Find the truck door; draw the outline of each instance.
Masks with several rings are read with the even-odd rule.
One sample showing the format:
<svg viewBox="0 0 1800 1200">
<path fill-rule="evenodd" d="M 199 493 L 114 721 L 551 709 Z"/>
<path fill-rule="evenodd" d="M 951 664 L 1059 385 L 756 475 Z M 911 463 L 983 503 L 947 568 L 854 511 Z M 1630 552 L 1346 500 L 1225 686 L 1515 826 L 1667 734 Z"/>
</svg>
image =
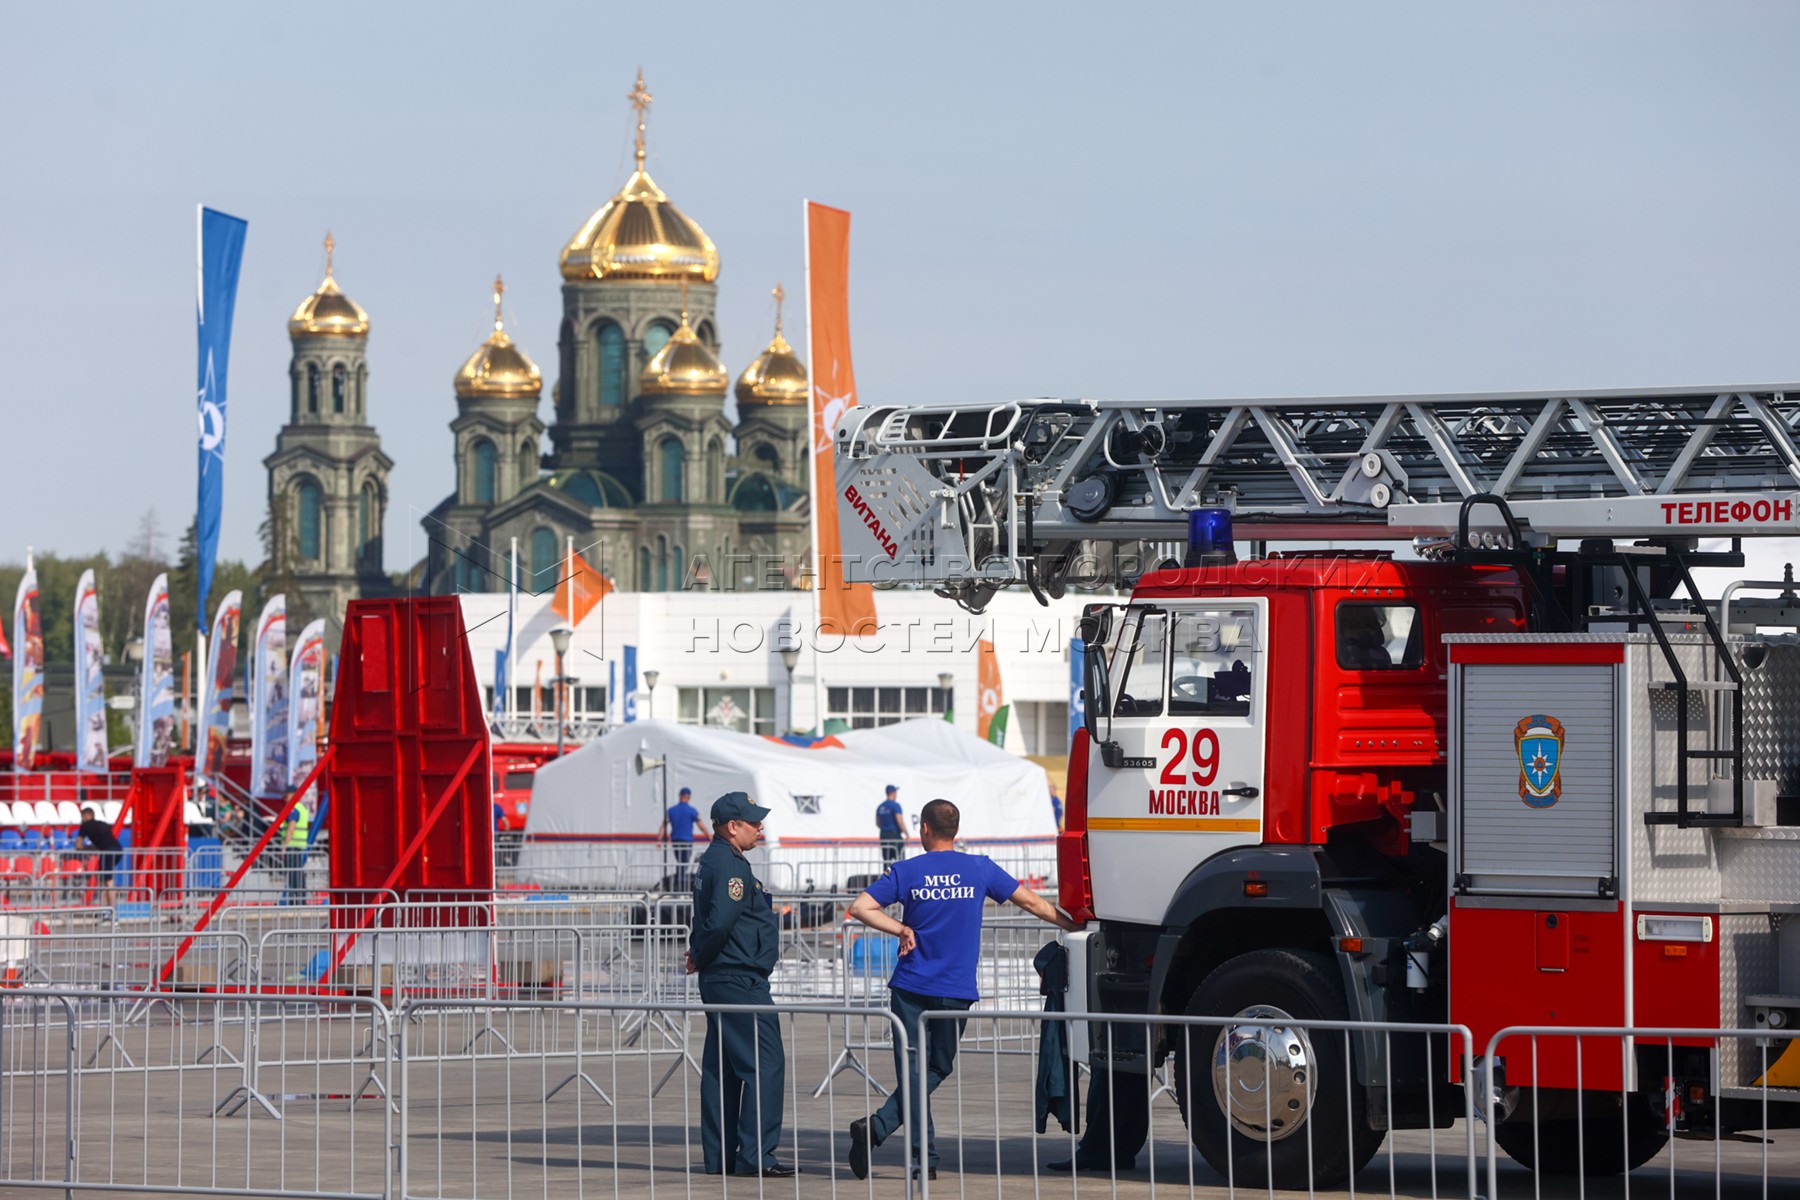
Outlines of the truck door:
<svg viewBox="0 0 1800 1200">
<path fill-rule="evenodd" d="M 1177 887 L 1197 863 L 1231 847 L 1262 841 L 1266 692 L 1266 600 L 1247 598 L 1127 609 L 1109 672 L 1112 717 L 1107 747 L 1089 758 L 1088 827 L 1090 866 L 1097 915 L 1101 918 L 1151 923 L 1160 922 Z"/>
</svg>

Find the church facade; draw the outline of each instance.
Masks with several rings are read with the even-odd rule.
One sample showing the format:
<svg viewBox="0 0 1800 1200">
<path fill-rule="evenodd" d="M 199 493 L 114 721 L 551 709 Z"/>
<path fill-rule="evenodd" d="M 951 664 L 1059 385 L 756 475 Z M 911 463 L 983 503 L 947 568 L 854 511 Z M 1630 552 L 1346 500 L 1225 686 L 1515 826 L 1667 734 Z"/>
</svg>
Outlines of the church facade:
<svg viewBox="0 0 1800 1200">
<path fill-rule="evenodd" d="M 735 381 L 736 416 L 726 402 L 733 381 L 719 359 L 716 305 L 720 254 L 703 230 L 671 202 L 645 170 L 645 112 L 650 101 L 641 74 L 629 98 L 637 111 L 636 167 L 622 188 L 579 228 L 560 253 L 562 317 L 546 426 L 541 369 L 504 329 L 503 283 L 496 278 L 494 329 L 454 375 L 455 417 L 449 422 L 457 486 L 423 518 L 427 556 L 413 568 L 417 591 L 441 594 L 506 590 L 515 548 L 521 590 L 547 592 L 562 576 L 568 546 L 622 591 L 796 588 L 809 544 L 810 394 L 806 371 L 782 333 L 778 287 L 775 336 Z M 335 284 L 328 246 L 327 278 L 291 318 L 291 416 L 268 460 L 270 512 L 291 514 L 292 577 L 313 611 L 339 621 L 348 598 L 385 592 L 380 539 L 391 464 L 367 415 L 367 315 Z"/>
</svg>

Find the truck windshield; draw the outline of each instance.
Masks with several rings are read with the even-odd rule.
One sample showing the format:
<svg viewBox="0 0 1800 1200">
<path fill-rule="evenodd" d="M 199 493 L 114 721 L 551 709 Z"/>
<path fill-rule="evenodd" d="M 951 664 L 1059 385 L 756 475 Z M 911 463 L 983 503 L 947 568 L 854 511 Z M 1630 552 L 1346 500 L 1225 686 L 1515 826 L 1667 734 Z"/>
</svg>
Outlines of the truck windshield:
<svg viewBox="0 0 1800 1200">
<path fill-rule="evenodd" d="M 1163 687 L 1166 652 L 1166 614 L 1138 609 L 1130 611 L 1122 625 L 1115 659 L 1114 716 L 1119 718 L 1160 716 L 1163 710 Z"/>
</svg>

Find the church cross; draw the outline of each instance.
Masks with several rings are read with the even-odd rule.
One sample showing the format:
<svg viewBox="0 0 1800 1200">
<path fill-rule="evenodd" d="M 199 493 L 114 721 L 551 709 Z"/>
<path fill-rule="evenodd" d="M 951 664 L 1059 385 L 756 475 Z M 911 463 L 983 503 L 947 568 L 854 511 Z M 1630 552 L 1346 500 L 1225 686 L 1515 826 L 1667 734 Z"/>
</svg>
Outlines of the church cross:
<svg viewBox="0 0 1800 1200">
<path fill-rule="evenodd" d="M 636 138 L 635 151 L 638 170 L 643 170 L 646 155 L 645 144 L 645 118 L 647 109 L 654 99 L 646 89 L 641 66 L 638 71 L 634 88 L 627 96 L 637 114 Z"/>
</svg>

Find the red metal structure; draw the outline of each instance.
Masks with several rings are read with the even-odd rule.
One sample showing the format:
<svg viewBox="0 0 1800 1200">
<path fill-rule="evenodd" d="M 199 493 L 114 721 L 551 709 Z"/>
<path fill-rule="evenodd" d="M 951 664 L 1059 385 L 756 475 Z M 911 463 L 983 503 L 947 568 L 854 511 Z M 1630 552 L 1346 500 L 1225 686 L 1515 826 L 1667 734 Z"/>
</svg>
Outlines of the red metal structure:
<svg viewBox="0 0 1800 1200">
<path fill-rule="evenodd" d="M 332 717 L 329 786 L 330 881 L 335 894 L 389 890 L 413 901 L 491 892 L 493 885 L 492 777 L 488 728 L 466 640 L 460 603 L 452 596 L 413 599 L 353 601 L 348 608 Z M 464 922 L 471 910 L 458 909 Z"/>
<path fill-rule="evenodd" d="M 187 781 L 190 767 L 175 764 L 158 767 L 141 767 L 132 769 L 130 788 L 113 828 L 116 834 L 129 822 L 132 830 L 132 870 L 136 888 L 149 893 L 152 899 L 184 885 L 188 841 L 185 808 L 188 797 Z"/>
</svg>

